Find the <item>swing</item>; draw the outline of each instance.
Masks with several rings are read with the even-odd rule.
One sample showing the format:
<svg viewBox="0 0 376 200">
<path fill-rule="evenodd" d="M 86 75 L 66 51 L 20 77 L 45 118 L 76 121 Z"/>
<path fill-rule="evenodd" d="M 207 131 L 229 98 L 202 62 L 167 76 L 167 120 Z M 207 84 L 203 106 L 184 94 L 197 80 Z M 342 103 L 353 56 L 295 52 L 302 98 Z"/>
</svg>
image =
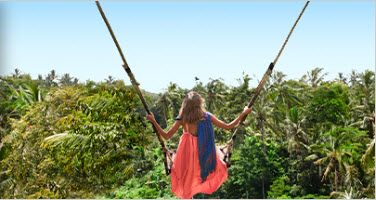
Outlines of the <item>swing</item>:
<svg viewBox="0 0 376 200">
<path fill-rule="evenodd" d="M 98 1 L 95 2 L 101 15 L 105 23 L 119 52 L 123 62 L 123 68 L 127 73 L 129 77 L 131 82 L 135 89 L 147 113 L 151 114 L 150 110 L 143 96 L 139 87 L 140 84 L 137 82 L 127 63 L 119 44 L 107 19 Z M 250 108 L 253 104 L 257 98 L 261 91 L 264 85 L 271 74 L 274 68 L 292 33 L 310 1 L 307 1 L 299 16 L 295 22 L 287 37 L 278 54 L 274 61 L 270 64 L 268 68 L 256 89 L 256 90 L 247 106 Z M 236 129 L 231 138 L 227 144 L 222 146 L 216 146 L 217 152 L 220 152 L 219 157 L 226 163 L 227 167 L 231 167 L 231 161 L 230 161 L 233 149 L 233 141 L 235 138 L 237 133 L 244 123 L 247 116 L 244 116 L 237 125 Z M 163 151 L 164 156 L 163 160 L 165 168 L 166 175 L 170 175 L 172 164 L 173 166 L 173 160 L 176 154 L 176 150 L 169 150 L 164 143 L 162 137 L 158 132 L 154 124 L 152 124 L 153 130 L 156 134 L 159 142 Z"/>
</svg>

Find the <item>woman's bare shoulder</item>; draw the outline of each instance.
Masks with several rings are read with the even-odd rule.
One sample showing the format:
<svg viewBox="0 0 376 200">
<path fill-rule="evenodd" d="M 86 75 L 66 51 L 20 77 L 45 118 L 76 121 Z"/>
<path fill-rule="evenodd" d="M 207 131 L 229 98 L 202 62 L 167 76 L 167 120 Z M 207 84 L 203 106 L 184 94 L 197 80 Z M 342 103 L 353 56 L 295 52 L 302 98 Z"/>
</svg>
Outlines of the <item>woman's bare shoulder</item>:
<svg viewBox="0 0 376 200">
<path fill-rule="evenodd" d="M 213 118 L 217 119 L 214 114 L 208 112 L 208 115 L 211 117 L 209 118 Z"/>
</svg>

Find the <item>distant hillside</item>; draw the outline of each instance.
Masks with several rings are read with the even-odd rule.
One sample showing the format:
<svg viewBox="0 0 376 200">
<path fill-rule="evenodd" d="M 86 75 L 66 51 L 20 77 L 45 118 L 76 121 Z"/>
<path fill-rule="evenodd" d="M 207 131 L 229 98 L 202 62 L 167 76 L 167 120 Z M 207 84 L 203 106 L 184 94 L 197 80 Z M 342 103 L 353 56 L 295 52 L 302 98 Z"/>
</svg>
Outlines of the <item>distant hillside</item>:
<svg viewBox="0 0 376 200">
<path fill-rule="evenodd" d="M 145 90 L 141 89 L 142 93 L 153 98 L 153 99 L 155 98 L 159 99 L 157 98 L 160 98 L 160 94 L 149 92 Z"/>
</svg>

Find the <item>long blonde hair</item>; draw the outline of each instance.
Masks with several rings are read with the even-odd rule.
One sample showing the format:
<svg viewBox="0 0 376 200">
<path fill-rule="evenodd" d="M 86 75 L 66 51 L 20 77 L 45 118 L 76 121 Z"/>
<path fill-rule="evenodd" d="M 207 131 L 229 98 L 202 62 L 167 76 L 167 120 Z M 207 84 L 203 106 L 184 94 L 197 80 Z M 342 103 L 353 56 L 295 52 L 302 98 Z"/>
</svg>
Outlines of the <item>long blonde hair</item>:
<svg viewBox="0 0 376 200">
<path fill-rule="evenodd" d="M 204 100 L 197 92 L 193 91 L 190 91 L 185 97 L 182 103 L 182 104 L 181 108 L 179 112 L 179 116 L 182 121 L 182 123 L 192 123 L 196 122 L 201 121 L 203 120 L 206 113 L 206 111 L 204 107 Z"/>
</svg>

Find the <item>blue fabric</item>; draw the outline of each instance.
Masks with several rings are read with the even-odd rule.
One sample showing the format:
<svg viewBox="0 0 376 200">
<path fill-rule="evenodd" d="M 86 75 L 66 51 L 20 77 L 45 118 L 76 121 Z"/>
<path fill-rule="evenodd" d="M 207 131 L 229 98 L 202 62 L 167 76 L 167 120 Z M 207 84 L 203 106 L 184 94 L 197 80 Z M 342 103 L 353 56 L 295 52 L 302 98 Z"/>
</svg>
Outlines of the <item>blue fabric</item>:
<svg viewBox="0 0 376 200">
<path fill-rule="evenodd" d="M 201 170 L 201 174 L 202 182 L 204 182 L 209 174 L 214 170 L 215 170 L 216 162 L 216 149 L 214 139 L 214 134 L 211 122 L 210 115 L 206 112 L 205 118 L 206 120 L 198 124 L 198 135 L 199 155 L 199 159 Z"/>
</svg>

